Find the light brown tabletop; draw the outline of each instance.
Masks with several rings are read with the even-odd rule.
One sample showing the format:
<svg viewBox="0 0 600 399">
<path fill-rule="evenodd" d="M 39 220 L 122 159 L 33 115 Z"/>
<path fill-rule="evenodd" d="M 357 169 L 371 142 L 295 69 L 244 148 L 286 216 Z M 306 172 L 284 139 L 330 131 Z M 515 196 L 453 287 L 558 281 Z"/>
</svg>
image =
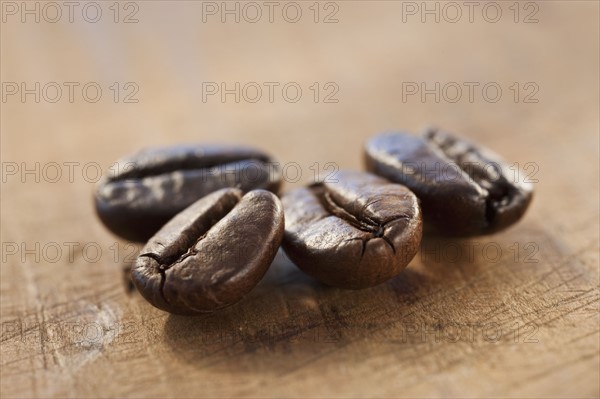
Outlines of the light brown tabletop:
<svg viewBox="0 0 600 399">
<path fill-rule="evenodd" d="M 309 1 L 263 3 L 179 1 L 88 2 L 62 3 L 2 1 L 1 46 L 1 301 L 1 397 L 370 397 L 597 397 L 599 393 L 599 4 L 594 1 L 479 2 Z M 221 142 L 254 145 L 274 155 L 286 169 L 285 191 L 312 182 L 316 172 L 362 168 L 362 143 L 382 130 L 401 129 L 416 133 L 434 124 L 485 145 L 525 171 L 518 178 L 534 181 L 535 199 L 522 222 L 498 234 L 464 240 L 426 238 L 418 255 L 401 275 L 380 286 L 355 292 L 325 287 L 303 274 L 280 253 L 259 285 L 238 304 L 216 313 L 192 318 L 171 315 L 153 308 L 137 293 L 127 294 L 121 269 L 135 258 L 138 248 L 112 235 L 96 218 L 92 198 L 96 181 L 120 157 L 145 147 L 192 142 Z"/>
</svg>

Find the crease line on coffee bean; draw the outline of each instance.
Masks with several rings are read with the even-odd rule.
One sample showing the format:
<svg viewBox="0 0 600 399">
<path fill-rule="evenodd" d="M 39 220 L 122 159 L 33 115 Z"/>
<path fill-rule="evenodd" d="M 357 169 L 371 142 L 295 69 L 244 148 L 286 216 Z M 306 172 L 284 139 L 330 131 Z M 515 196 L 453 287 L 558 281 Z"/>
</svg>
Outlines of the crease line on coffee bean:
<svg viewBox="0 0 600 399">
<path fill-rule="evenodd" d="M 147 257 L 155 260 L 159 265 L 157 270 L 161 277 L 159 288 L 159 292 L 161 296 L 165 303 L 169 304 L 169 301 L 164 294 L 164 286 L 166 278 L 166 270 L 172 266 L 170 265 L 166 268 L 162 261 L 158 255 L 151 253 L 146 253 L 139 255 L 140 258 Z"/>
<path fill-rule="evenodd" d="M 331 195 L 323 190 L 320 190 L 317 196 L 331 213 L 347 222 L 351 225 L 365 232 L 372 234 L 372 237 L 364 238 L 362 237 L 352 238 L 345 241 L 361 240 L 363 245 L 361 255 L 363 257 L 366 250 L 367 243 L 374 238 L 382 238 L 390 247 L 395 255 L 396 253 L 396 249 L 393 243 L 385 234 L 385 229 L 389 224 L 398 220 L 407 218 L 407 216 L 403 215 L 382 224 L 370 218 L 366 215 L 362 215 L 363 222 L 360 216 L 357 217 L 345 209 L 341 204 L 337 203 Z M 365 207 L 366 208 L 382 200 L 378 199 L 367 204 Z"/>
<path fill-rule="evenodd" d="M 467 158 L 470 156 L 476 157 L 479 164 L 483 158 L 473 146 L 465 142 L 459 143 L 455 139 L 448 136 L 441 138 L 436 129 L 431 129 L 426 132 L 425 137 L 428 142 L 433 144 L 434 148 L 438 148 L 441 154 L 456 165 L 476 184 L 483 190 L 487 192 L 485 216 L 489 224 L 492 224 L 496 215 L 498 204 L 505 204 L 509 203 L 510 187 L 505 180 L 501 182 L 501 186 L 494 190 L 492 186 L 493 179 L 485 169 L 475 170 L 476 162 L 469 162 Z M 458 147 L 462 146 L 466 148 L 462 154 L 452 152 L 452 148 Z M 494 165 L 484 161 L 485 165 Z M 471 169 L 467 166 L 471 164 Z M 503 178 L 500 174 L 498 178 Z"/>
</svg>

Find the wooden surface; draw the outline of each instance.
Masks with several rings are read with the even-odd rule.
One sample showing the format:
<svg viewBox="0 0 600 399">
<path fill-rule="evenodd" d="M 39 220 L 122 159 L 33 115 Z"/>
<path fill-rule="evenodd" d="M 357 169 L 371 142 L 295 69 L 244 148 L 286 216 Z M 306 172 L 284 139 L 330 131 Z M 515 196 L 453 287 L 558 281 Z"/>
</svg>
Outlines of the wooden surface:
<svg viewBox="0 0 600 399">
<path fill-rule="evenodd" d="M 237 23 L 208 15 L 203 23 L 201 2 L 138 1 L 137 23 L 125 24 L 121 20 L 136 9 L 123 6 L 116 24 L 110 2 L 100 2 L 104 15 L 98 23 L 85 22 L 78 7 L 70 24 L 66 7 L 58 23 L 24 21 L 7 9 L 1 28 L 1 76 L 5 95 L 10 82 L 34 84 L 96 82 L 104 91 L 98 103 L 86 102 L 78 89 L 71 104 L 66 87 L 60 101 L 49 91 L 36 103 L 33 95 L 9 95 L 1 102 L 2 208 L 1 324 L 1 397 L 209 396 L 214 397 L 595 397 L 599 396 L 599 222 L 598 150 L 599 116 L 599 7 L 597 1 L 537 1 L 536 24 L 521 21 L 534 10 L 520 3 L 519 23 L 513 22 L 512 2 L 499 2 L 504 16 L 495 24 L 482 19 L 480 3 L 470 23 L 466 7 L 461 22 L 449 23 L 450 10 L 437 22 L 402 13 L 403 2 L 339 1 L 335 24 L 315 23 L 311 2 L 299 2 L 304 17 L 297 23 L 288 23 L 276 11 L 273 22 Z M 174 317 L 150 307 L 137 293 L 127 295 L 120 271 L 136 250 L 111 235 L 95 217 L 92 202 L 96 163 L 106 171 L 114 160 L 143 146 L 199 141 L 254 144 L 274 154 L 281 162 L 301 165 L 302 178 L 285 189 L 311 182 L 314 164 L 334 163 L 340 168 L 361 168 L 361 145 L 368 136 L 391 127 L 416 131 L 432 123 L 486 144 L 512 162 L 537 168 L 534 203 L 522 223 L 500 234 L 463 241 L 427 240 L 405 273 L 387 284 L 361 291 L 345 291 L 319 286 L 279 255 L 261 284 L 240 303 L 221 312 L 197 318 Z M 296 82 L 304 89 L 300 102 L 287 102 L 277 92 L 273 102 L 209 98 L 203 103 L 202 82 L 279 82 Z M 497 83 L 504 91 L 499 102 L 488 102 L 477 90 L 471 103 L 466 88 L 459 102 L 450 102 L 450 92 L 437 103 L 433 95 L 403 97 L 403 82 L 425 82 L 430 86 L 452 82 Z M 113 82 L 137 84 L 136 103 L 114 102 Z M 316 104 L 309 86 L 331 82 L 338 86 L 337 103 L 323 103 L 324 90 Z M 523 90 L 517 103 L 510 88 L 516 81 Z M 62 177 L 55 181 L 52 161 L 61 165 Z M 522 101 L 536 87 L 535 104 Z M 321 4 L 321 20 L 334 9 Z M 35 169 L 39 162 L 39 173 L 21 175 L 24 169 Z M 65 162 L 75 162 L 72 180 Z"/>
</svg>

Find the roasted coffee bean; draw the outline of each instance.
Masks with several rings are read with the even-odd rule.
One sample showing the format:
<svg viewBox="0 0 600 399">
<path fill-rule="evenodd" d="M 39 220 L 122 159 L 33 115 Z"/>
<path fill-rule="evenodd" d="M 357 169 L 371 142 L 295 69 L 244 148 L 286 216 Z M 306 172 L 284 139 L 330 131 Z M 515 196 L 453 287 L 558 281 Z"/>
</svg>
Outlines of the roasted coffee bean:
<svg viewBox="0 0 600 399">
<path fill-rule="evenodd" d="M 503 229 L 517 222 L 524 214 L 532 199 L 532 186 L 527 183 L 513 181 L 513 172 L 501 158 L 488 150 L 445 132 L 434 130 L 430 130 L 420 137 L 394 132 L 375 136 L 366 143 L 365 154 L 367 170 L 409 187 L 417 196 L 421 202 L 426 227 L 446 235 L 467 236 L 492 233 Z"/>
<path fill-rule="evenodd" d="M 377 285 L 399 274 L 416 254 L 421 240 L 422 227 L 421 214 L 417 199 L 413 193 L 404 186 L 392 183 L 370 174 L 357 172 L 338 172 L 335 183 L 323 182 L 289 192 L 281 198 L 285 209 L 286 227 L 283 246 L 287 255 L 303 271 L 326 284 L 343 288 L 358 289 Z"/>
<path fill-rule="evenodd" d="M 244 195 L 240 189 L 222 189 L 199 200 L 173 218 L 152 237 L 142 250 L 132 271 L 132 280 L 142 295 L 155 307 L 173 313 L 190 315 L 213 311 L 235 303 L 252 290 L 263 276 L 274 258 L 282 240 L 284 227 L 284 215 L 280 200 L 273 194 L 264 190 L 254 190 Z"/>
<path fill-rule="evenodd" d="M 148 149 L 121 160 L 114 166 L 115 172 L 100 181 L 95 195 L 96 211 L 103 223 L 114 233 L 128 240 L 140 242 L 145 242 L 162 226 L 175 215 L 200 198 L 219 189 L 235 186 L 245 192 L 254 189 L 265 189 L 277 193 L 281 183 L 280 170 L 268 155 L 253 149 L 234 146 L 207 146 L 195 145 Z"/>
</svg>

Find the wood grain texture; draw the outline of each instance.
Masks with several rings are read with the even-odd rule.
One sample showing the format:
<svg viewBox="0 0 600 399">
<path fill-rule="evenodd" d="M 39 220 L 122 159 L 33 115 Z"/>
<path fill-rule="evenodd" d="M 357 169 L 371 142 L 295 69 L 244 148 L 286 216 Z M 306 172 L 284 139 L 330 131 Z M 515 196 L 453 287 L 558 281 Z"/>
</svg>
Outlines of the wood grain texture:
<svg viewBox="0 0 600 399">
<path fill-rule="evenodd" d="M 499 2 L 504 14 L 498 23 L 487 22 L 477 10 L 474 21 L 439 22 L 401 13 L 406 3 L 390 1 L 338 1 L 337 24 L 314 23 L 311 2 L 299 2 L 304 17 L 297 23 L 288 23 L 276 12 L 274 22 L 220 22 L 218 15 L 202 20 L 202 1 L 138 1 L 137 24 L 113 23 L 112 2 L 100 2 L 104 15 L 99 23 L 88 23 L 76 12 L 74 22 L 37 23 L 3 12 L 0 59 L 4 95 L 7 82 L 34 84 L 98 82 L 104 93 L 97 103 L 86 102 L 78 89 L 71 104 L 66 87 L 61 100 L 52 104 L 43 95 L 38 104 L 32 95 L 8 97 L 1 102 L 2 222 L 0 393 L 2 397 L 242 397 L 599 397 L 599 383 L 599 77 L 599 7 L 596 1 L 538 1 L 537 23 L 521 23 L 527 10 L 521 2 L 520 23 L 513 22 L 512 2 Z M 381 286 L 361 291 L 347 291 L 320 286 L 279 255 L 260 285 L 245 300 L 221 312 L 196 318 L 174 317 L 151 307 L 137 294 L 126 294 L 120 269 L 134 258 L 136 249 L 109 234 L 95 217 L 91 197 L 96 163 L 106 171 L 116 159 L 141 147 L 194 141 L 254 144 L 272 153 L 283 163 L 298 163 L 303 174 L 298 181 L 286 183 L 286 190 L 312 181 L 315 162 L 353 169 L 362 168 L 361 144 L 372 134 L 391 127 L 415 131 L 433 123 L 485 144 L 512 162 L 537 166 L 534 203 L 523 221 L 504 233 L 462 241 L 426 239 L 419 254 L 400 276 Z M 278 96 L 269 103 L 266 90 L 258 103 L 214 96 L 203 102 L 202 83 L 295 82 L 303 88 L 302 98 L 294 104 Z M 459 102 L 412 96 L 403 101 L 403 82 L 449 83 L 496 83 L 504 90 L 499 102 L 486 101 L 479 90 L 471 103 L 465 90 Z M 138 86 L 137 103 L 114 102 L 111 84 L 133 82 Z M 336 83 L 338 103 L 322 102 L 326 82 Z M 527 81 L 537 84 L 536 103 L 523 103 Z M 61 164 L 62 176 L 57 182 L 47 164 Z M 310 87 L 316 81 L 322 87 L 316 104 Z M 521 88 L 519 102 L 510 88 L 516 81 Z M 64 162 L 76 162 L 72 179 Z"/>
</svg>

